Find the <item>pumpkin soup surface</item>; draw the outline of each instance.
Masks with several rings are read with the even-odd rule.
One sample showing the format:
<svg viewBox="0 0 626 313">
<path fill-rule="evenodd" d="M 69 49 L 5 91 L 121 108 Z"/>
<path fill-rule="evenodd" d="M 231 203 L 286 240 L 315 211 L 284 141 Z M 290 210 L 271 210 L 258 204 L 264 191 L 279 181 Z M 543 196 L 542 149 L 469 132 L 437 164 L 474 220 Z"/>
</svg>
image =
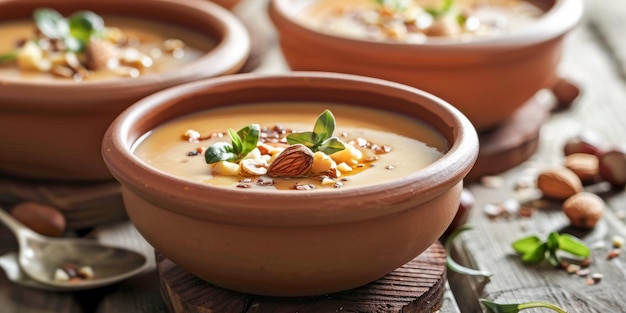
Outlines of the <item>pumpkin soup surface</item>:
<svg viewBox="0 0 626 313">
<path fill-rule="evenodd" d="M 17 60 L 0 62 L 0 75 L 1 79 L 58 80 L 99 80 L 126 77 L 134 77 L 167 71 L 179 67 L 199 58 L 215 47 L 216 41 L 210 37 L 180 26 L 135 18 L 119 16 L 108 16 L 103 17 L 107 30 L 107 38 L 98 41 L 95 49 L 106 50 L 106 52 L 98 51 L 96 59 L 104 59 L 106 64 L 96 64 L 91 68 L 85 62 L 86 52 L 53 51 L 56 49 L 43 49 L 37 44 L 27 41 L 33 37 L 36 27 L 32 20 L 24 19 L 0 23 L 0 55 L 6 55 L 29 44 L 26 50 L 19 53 Z"/>
<path fill-rule="evenodd" d="M 300 103 L 253 104 L 214 109 L 182 117 L 169 122 L 144 135 L 133 147 L 134 154 L 150 166 L 174 176 L 197 183 L 234 188 L 263 188 L 267 190 L 347 188 L 370 185 L 397 179 L 424 168 L 438 159 L 449 149 L 447 141 L 437 132 L 422 122 L 397 114 L 378 110 L 352 107 L 347 105 L 320 103 Z M 312 131 L 316 115 L 325 110 L 331 111 L 337 124 L 333 134 L 347 146 L 344 150 L 330 154 L 336 171 L 311 174 L 306 177 L 270 177 L 266 174 L 258 175 L 243 174 L 238 171 L 225 175 L 217 171 L 222 165 L 208 164 L 203 153 L 206 148 L 219 142 L 231 142 L 227 132 L 229 128 L 237 130 L 255 122 L 263 128 L 271 130 L 277 129 L 299 132 Z M 264 138 L 256 150 L 284 149 L 293 146 L 277 138 Z M 192 130 L 209 140 L 190 140 L 187 135 Z M 268 163 L 277 162 L 284 152 L 267 157 Z M 360 151 L 355 159 L 354 149 Z M 344 157 L 352 152 L 352 159 Z M 249 154 L 259 154 L 255 151 Z"/>
<path fill-rule="evenodd" d="M 306 26 L 331 34 L 360 39 L 383 41 L 397 41 L 409 43 L 423 43 L 429 41 L 452 38 L 456 40 L 466 41 L 476 38 L 494 36 L 522 28 L 538 19 L 544 14 L 543 10 L 524 0 L 458 0 L 449 2 L 436 0 L 328 0 L 314 1 L 299 13 L 298 19 Z"/>
</svg>

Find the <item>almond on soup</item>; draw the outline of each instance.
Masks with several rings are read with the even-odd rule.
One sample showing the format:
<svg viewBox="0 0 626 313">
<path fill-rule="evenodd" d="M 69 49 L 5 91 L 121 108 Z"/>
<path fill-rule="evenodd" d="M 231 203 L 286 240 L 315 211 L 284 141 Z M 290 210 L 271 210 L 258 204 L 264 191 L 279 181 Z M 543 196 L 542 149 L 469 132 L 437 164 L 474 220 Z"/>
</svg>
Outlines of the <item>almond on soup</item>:
<svg viewBox="0 0 626 313">
<path fill-rule="evenodd" d="M 32 19 L 21 19 L 0 23 L 0 77 L 7 79 L 22 79 L 41 80 L 60 79 L 80 81 L 127 77 L 131 78 L 169 70 L 190 62 L 200 57 L 215 46 L 215 41 L 209 37 L 180 26 L 129 17 L 110 15 L 100 16 L 90 11 L 78 11 L 66 17 L 52 9 L 43 8 L 35 11 Z"/>
<path fill-rule="evenodd" d="M 521 28 L 538 19 L 544 14 L 543 10 L 524 0 L 382 0 L 317 0 L 304 9 L 299 16 L 301 23 L 324 32 L 359 39 L 421 43 L 444 38 L 460 40 L 493 36 Z"/>
<path fill-rule="evenodd" d="M 273 104 L 254 104 L 214 109 L 179 118 L 163 125 L 146 134 L 134 147 L 134 154 L 150 166 L 180 178 L 194 182 L 234 188 L 297 189 L 301 190 L 343 188 L 369 185 L 400 178 L 427 166 L 441 157 L 448 149 L 448 142 L 437 132 L 419 121 L 394 113 L 371 109 L 356 108 L 345 105 L 321 103 L 277 103 Z M 233 140 L 233 135 L 242 140 Z"/>
</svg>

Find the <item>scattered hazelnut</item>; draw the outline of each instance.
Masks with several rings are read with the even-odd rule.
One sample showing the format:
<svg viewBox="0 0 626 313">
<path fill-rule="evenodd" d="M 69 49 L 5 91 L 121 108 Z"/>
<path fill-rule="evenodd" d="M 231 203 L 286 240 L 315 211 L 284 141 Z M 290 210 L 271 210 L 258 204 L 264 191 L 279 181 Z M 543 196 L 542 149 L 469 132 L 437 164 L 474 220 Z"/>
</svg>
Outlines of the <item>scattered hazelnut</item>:
<svg viewBox="0 0 626 313">
<path fill-rule="evenodd" d="M 54 237 L 60 236 L 65 232 L 66 224 L 65 218 L 61 212 L 50 206 L 33 202 L 24 202 L 18 204 L 13 207 L 10 213 L 19 221 L 26 226 L 36 232 L 42 235 Z"/>
<path fill-rule="evenodd" d="M 563 203 L 562 208 L 563 211 L 570 221 L 572 226 L 584 228 L 593 228 L 601 217 L 602 217 L 605 209 L 604 201 L 598 196 L 592 193 L 586 192 L 580 192 L 570 197 Z"/>
<path fill-rule="evenodd" d="M 605 152 L 604 143 L 596 133 L 589 130 L 586 130 L 573 137 L 567 140 L 564 146 L 563 151 L 565 155 L 568 155 L 576 153 L 583 153 L 595 155 L 599 157 Z"/>
<path fill-rule="evenodd" d="M 564 167 L 554 167 L 545 170 L 538 175 L 537 182 L 537 186 L 546 197 L 562 200 L 582 191 L 582 183 L 579 177 L 572 171 Z"/>
<path fill-rule="evenodd" d="M 599 161 L 597 156 L 591 154 L 581 153 L 573 153 L 565 157 L 564 166 L 569 169 L 573 172 L 579 177 L 582 182 L 592 182 L 596 180 L 598 176 L 599 172 Z"/>
<path fill-rule="evenodd" d="M 615 148 L 601 155 L 599 159 L 599 170 L 601 175 L 603 179 L 607 181 L 612 185 L 616 187 L 621 187 L 626 186 L 626 148 Z"/>
<path fill-rule="evenodd" d="M 573 103 L 578 97 L 580 94 L 580 90 L 577 84 L 567 79 L 562 78 L 557 81 L 557 83 L 552 87 L 552 91 L 558 102 L 555 110 L 561 110 L 566 109 L 571 107 Z"/>
</svg>

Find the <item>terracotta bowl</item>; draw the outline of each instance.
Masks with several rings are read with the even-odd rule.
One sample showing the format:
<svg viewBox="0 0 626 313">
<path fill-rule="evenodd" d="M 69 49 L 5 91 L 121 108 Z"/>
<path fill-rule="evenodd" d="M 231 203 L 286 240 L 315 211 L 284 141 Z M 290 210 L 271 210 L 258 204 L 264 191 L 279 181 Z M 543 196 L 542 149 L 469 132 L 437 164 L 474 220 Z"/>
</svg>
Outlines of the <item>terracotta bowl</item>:
<svg viewBox="0 0 626 313">
<path fill-rule="evenodd" d="M 494 127 L 510 116 L 541 89 L 554 87 L 558 80 L 557 69 L 561 56 L 564 35 L 576 25 L 582 17 L 582 0 L 535 0 L 531 1 L 548 11 L 537 22 L 526 27 L 500 36 L 463 42 L 453 39 L 421 44 L 361 40 L 327 34 L 306 26 L 294 17 L 315 1 L 305 0 L 271 0 L 269 11 L 270 17 L 278 32 L 281 49 L 290 68 L 294 70 L 308 70 L 350 73 L 387 79 L 410 85 L 439 96 L 461 110 L 473 123 L 477 130 L 482 131 Z"/>
<path fill-rule="evenodd" d="M 113 179 L 101 159 L 100 146 L 106 128 L 125 108 L 139 99 L 164 88 L 196 80 L 237 72 L 246 60 L 250 49 L 249 36 L 244 26 L 233 14 L 217 5 L 203 0 L 180 1 L 176 0 L 102 0 L 84 1 L 62 0 L 8 0 L 0 2 L 0 22 L 23 18 L 31 18 L 33 9 L 41 7 L 51 7 L 66 15 L 81 10 L 91 10 L 98 14 L 110 14 L 123 15 L 174 24 L 192 28 L 212 38 L 218 43 L 214 48 L 198 59 L 174 70 L 132 78 L 75 82 L 68 80 L 56 80 L 48 82 L 38 82 L 21 79 L 0 78 L 0 133 L 4 134 L 0 140 L 3 151 L 0 155 L 0 171 L 24 178 L 36 179 L 78 181 Z"/>
<path fill-rule="evenodd" d="M 238 4 L 242 2 L 242 0 L 209 0 L 221 6 L 230 10 L 233 10 Z"/>
<path fill-rule="evenodd" d="M 442 100 L 412 87 L 376 79 L 344 74 L 305 72 L 295 72 L 281 75 L 241 74 L 211 79 L 172 88 L 143 99 L 121 114 L 113 123 L 105 135 L 102 148 L 104 160 L 112 173 L 122 185 L 122 194 L 129 217 L 139 231 L 156 250 L 185 270 L 217 286 L 248 293 L 277 296 L 296 296 L 317 295 L 353 288 L 374 281 L 416 257 L 437 240 L 451 223 L 458 208 L 463 179 L 476 160 L 478 151 L 477 135 L 471 123 L 457 110 Z M 187 114 L 219 107 L 251 103 L 274 103 L 280 101 L 317 101 L 348 104 L 358 110 L 362 107 L 374 107 L 387 103 L 386 109 L 423 121 L 446 139 L 451 146 L 440 159 L 419 171 L 408 173 L 400 179 L 367 186 L 335 189 L 318 189 L 307 192 L 292 190 L 262 190 L 221 187 L 187 181 L 174 177 L 143 162 L 133 154 L 133 145 L 146 133 L 165 122 Z"/>
</svg>

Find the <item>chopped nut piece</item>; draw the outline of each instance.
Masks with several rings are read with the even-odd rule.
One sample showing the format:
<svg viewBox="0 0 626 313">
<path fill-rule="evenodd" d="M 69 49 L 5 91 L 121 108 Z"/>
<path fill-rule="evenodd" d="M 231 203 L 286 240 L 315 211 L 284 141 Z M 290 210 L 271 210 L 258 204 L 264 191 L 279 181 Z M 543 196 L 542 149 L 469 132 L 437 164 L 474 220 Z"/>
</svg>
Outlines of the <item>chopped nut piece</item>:
<svg viewBox="0 0 626 313">
<path fill-rule="evenodd" d="M 307 184 L 297 183 L 295 184 L 294 185 L 294 189 L 299 190 L 309 190 L 317 188 L 312 184 Z"/>
<path fill-rule="evenodd" d="M 612 249 L 608 254 L 607 259 L 613 259 L 619 256 L 620 256 L 622 251 L 618 249 Z"/>
<path fill-rule="evenodd" d="M 612 237 L 612 244 L 614 248 L 620 248 L 624 245 L 625 241 L 624 237 L 617 235 L 616 235 Z"/>
<path fill-rule="evenodd" d="M 54 280 L 57 281 L 69 281 L 70 279 L 70 277 L 63 269 L 59 268 L 55 270 L 54 275 Z"/>
</svg>

